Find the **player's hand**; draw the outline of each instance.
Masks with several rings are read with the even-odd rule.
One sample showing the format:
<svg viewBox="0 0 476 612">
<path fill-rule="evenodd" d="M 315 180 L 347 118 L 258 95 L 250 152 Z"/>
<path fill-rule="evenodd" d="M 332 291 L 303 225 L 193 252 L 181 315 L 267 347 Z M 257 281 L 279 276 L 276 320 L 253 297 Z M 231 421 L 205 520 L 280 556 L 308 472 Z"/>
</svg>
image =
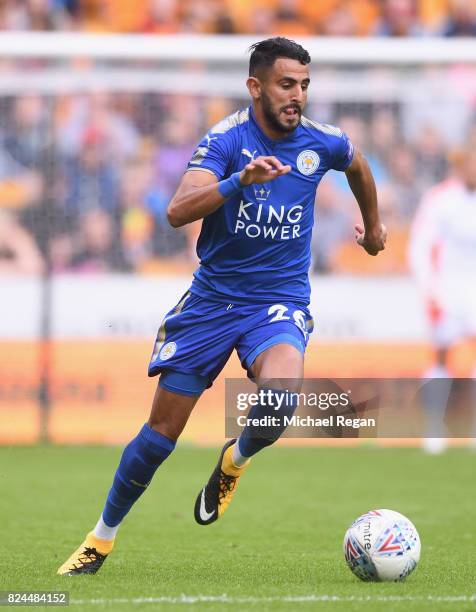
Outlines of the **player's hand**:
<svg viewBox="0 0 476 612">
<path fill-rule="evenodd" d="M 387 236 L 387 231 L 385 225 L 381 224 L 372 231 L 365 231 L 363 226 L 359 224 L 355 224 L 355 234 L 356 242 L 365 249 L 368 254 L 375 256 L 381 251 L 384 250 Z"/>
<path fill-rule="evenodd" d="M 249 185 L 255 183 L 264 183 L 270 181 L 291 171 L 291 165 L 283 165 L 275 156 L 260 156 L 250 162 L 240 173 L 240 182 L 244 185 Z"/>
</svg>

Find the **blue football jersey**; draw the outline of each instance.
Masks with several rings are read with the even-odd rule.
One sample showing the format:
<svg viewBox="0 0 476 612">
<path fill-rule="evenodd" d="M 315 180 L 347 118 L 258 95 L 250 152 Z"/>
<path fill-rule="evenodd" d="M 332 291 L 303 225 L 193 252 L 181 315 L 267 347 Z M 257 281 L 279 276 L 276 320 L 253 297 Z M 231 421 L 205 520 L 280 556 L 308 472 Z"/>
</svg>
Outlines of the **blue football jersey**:
<svg viewBox="0 0 476 612">
<path fill-rule="evenodd" d="M 249 185 L 230 198 L 218 209 L 203 219 L 196 250 L 201 264 L 194 275 L 191 291 L 202 297 L 230 303 L 275 302 L 290 300 L 306 305 L 310 302 L 310 286 L 308 276 L 311 257 L 310 243 L 314 217 L 314 205 L 317 186 L 325 173 L 331 169 L 345 171 L 353 159 L 353 147 L 347 136 L 336 127 L 315 122 L 303 117 L 295 130 L 283 139 L 273 141 L 263 133 L 250 107 L 232 114 L 213 127 L 200 143 L 188 165 L 188 171 L 197 170 L 212 172 L 220 181 L 241 170 L 253 159 L 259 156 L 275 155 L 282 164 L 291 166 L 292 171 L 267 183 Z"/>
</svg>

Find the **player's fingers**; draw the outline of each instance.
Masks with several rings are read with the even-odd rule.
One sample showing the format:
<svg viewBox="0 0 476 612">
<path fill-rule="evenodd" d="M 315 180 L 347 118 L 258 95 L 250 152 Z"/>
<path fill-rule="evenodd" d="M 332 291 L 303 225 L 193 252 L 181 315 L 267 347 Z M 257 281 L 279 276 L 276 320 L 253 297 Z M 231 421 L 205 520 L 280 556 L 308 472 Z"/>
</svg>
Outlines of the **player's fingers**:
<svg viewBox="0 0 476 612">
<path fill-rule="evenodd" d="M 282 163 L 274 156 L 268 156 L 264 157 L 264 159 L 277 170 L 281 170 L 284 167 Z"/>
<path fill-rule="evenodd" d="M 278 178 L 278 177 L 288 173 L 291 169 L 291 165 L 285 165 L 287 166 L 282 166 L 282 168 L 281 169 L 277 169 L 273 168 L 272 170 L 268 171 L 268 180 L 272 180 Z"/>
<path fill-rule="evenodd" d="M 364 234 L 364 227 L 360 224 L 355 224 L 354 228 L 357 234 Z"/>
<path fill-rule="evenodd" d="M 274 169 L 270 172 L 276 176 L 274 177 L 281 176 L 288 173 L 291 169 L 291 166 L 289 165 L 285 165 L 287 166 L 283 166 L 279 169 Z"/>
<path fill-rule="evenodd" d="M 251 169 L 263 169 L 267 171 L 272 170 L 273 170 L 273 166 L 267 162 L 265 158 L 257 158 L 257 159 L 250 163 Z"/>
<path fill-rule="evenodd" d="M 249 163 L 257 165 L 261 165 L 264 163 L 268 165 L 272 165 L 270 163 L 271 156 L 259 156 Z"/>
</svg>

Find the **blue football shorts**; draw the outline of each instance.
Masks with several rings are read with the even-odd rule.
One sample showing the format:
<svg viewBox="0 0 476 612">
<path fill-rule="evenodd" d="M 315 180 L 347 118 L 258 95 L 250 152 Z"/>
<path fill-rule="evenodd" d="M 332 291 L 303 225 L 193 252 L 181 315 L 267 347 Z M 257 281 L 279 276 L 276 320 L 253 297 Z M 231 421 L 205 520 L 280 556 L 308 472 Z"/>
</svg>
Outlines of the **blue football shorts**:
<svg viewBox="0 0 476 612">
<path fill-rule="evenodd" d="M 170 372 L 201 377 L 205 382 L 204 387 L 210 387 L 223 368 L 235 348 L 243 367 L 251 378 L 250 368 L 259 354 L 272 346 L 282 343 L 291 344 L 304 354 L 309 336 L 314 326 L 312 316 L 307 308 L 289 301 L 274 303 L 228 304 L 203 298 L 190 292 L 186 292 L 177 305 L 169 311 L 163 320 L 158 332 L 148 371 L 149 376 Z"/>
</svg>

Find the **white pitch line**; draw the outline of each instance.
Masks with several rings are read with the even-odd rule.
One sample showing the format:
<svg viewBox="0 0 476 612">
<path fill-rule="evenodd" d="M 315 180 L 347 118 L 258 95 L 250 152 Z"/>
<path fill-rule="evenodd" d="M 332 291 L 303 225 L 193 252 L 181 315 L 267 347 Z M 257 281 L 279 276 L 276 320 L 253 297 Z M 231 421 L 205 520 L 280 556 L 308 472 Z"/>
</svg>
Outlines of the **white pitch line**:
<svg viewBox="0 0 476 612">
<path fill-rule="evenodd" d="M 446 596 L 380 596 L 376 595 L 362 596 L 316 595 L 292 596 L 248 597 L 235 597 L 224 594 L 216 596 L 198 595 L 182 595 L 175 597 L 168 596 L 156 597 L 122 598 L 102 599 L 70 599 L 70 605 L 86 605 L 125 604 L 186 604 L 191 605 L 199 603 L 252 604 L 280 602 L 284 603 L 333 602 L 339 603 L 346 602 L 422 602 L 469 603 L 476 602 L 476 594 L 470 595 Z"/>
</svg>

